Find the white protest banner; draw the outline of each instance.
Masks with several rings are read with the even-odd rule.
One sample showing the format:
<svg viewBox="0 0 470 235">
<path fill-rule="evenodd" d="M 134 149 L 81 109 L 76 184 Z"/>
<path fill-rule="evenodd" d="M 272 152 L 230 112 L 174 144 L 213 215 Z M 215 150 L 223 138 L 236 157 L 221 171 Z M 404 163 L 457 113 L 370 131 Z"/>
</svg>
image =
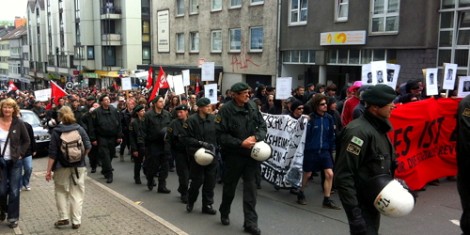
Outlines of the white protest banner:
<svg viewBox="0 0 470 235">
<path fill-rule="evenodd" d="M 48 101 L 48 100 L 51 96 L 51 89 L 49 88 L 47 89 L 38 90 L 34 91 L 35 97 L 37 101 Z"/>
<path fill-rule="evenodd" d="M 189 86 L 190 84 L 190 70 L 182 70 L 183 85 L 185 86 Z"/>
<path fill-rule="evenodd" d="M 183 76 L 181 75 L 177 75 L 173 76 L 173 79 L 174 91 L 176 95 L 184 94 L 185 92 L 183 82 Z"/>
<path fill-rule="evenodd" d="M 426 71 L 426 78 L 425 82 L 426 86 L 426 95 L 430 96 L 433 95 L 439 95 L 437 78 L 438 72 L 438 68 L 428 68 L 424 71 Z"/>
<path fill-rule="evenodd" d="M 265 113 L 262 113 L 264 119 L 267 125 L 267 134 L 265 140 L 266 143 L 270 145 L 272 149 L 272 153 L 270 158 L 261 164 L 261 176 L 270 183 L 279 188 L 290 188 L 293 186 L 300 188 L 302 176 L 302 170 L 305 141 L 307 122 L 308 122 L 307 117 L 303 116 L 298 120 L 293 118 L 288 115 L 273 115 Z"/>
<path fill-rule="evenodd" d="M 202 65 L 201 72 L 201 80 L 204 81 L 214 81 L 214 77 L 215 63 L 213 62 L 206 62 Z"/>
<path fill-rule="evenodd" d="M 275 93 L 276 91 L 275 98 L 275 99 L 279 100 L 286 99 L 292 96 L 291 92 L 292 90 L 292 77 L 278 77 L 276 80 L 276 88 Z"/>
<path fill-rule="evenodd" d="M 217 84 L 215 83 L 213 84 L 205 84 L 204 87 L 204 96 L 209 99 L 210 99 L 212 105 L 213 104 L 217 104 Z"/>
<path fill-rule="evenodd" d="M 129 77 L 125 77 L 121 78 L 121 89 L 124 91 L 128 90 L 132 90 L 131 78 Z"/>
<path fill-rule="evenodd" d="M 456 77 L 457 71 L 457 64 L 444 63 L 444 74 L 443 85 L 443 89 L 450 90 L 454 90 Z"/>
<path fill-rule="evenodd" d="M 173 77 L 172 75 L 167 75 L 166 78 L 171 90 L 174 90 Z"/>
</svg>

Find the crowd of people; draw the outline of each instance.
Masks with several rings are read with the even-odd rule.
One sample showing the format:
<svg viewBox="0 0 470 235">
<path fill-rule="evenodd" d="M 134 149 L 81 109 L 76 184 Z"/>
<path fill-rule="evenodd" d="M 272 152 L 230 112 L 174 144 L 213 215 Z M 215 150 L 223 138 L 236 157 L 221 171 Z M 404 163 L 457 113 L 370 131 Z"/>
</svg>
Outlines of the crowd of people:
<svg viewBox="0 0 470 235">
<path fill-rule="evenodd" d="M 378 234 L 380 215 L 367 201 L 367 197 L 361 194 L 368 183 L 367 179 L 380 175 L 391 175 L 394 168 L 394 151 L 386 134 L 391 128 L 388 120 L 396 102 L 404 103 L 424 99 L 422 81 L 411 80 L 395 90 L 385 85 L 368 86 L 358 81 L 340 91 L 335 84 L 298 86 L 292 92 L 292 97 L 284 100 L 275 99 L 275 87 L 259 84 L 254 90 L 245 83 L 236 83 L 223 96 L 219 93 L 216 105 L 201 94 L 175 95 L 169 91 L 148 101 L 148 95 L 138 91 L 120 92 L 107 90 L 78 90 L 58 99 L 58 103 L 37 101 L 32 93 L 26 91 L 13 94 L 1 94 L 0 98 L 14 97 L 13 104 L 6 103 L 7 107 L 30 109 L 40 117 L 49 129 L 52 137 L 49 152 L 50 159 L 45 180 L 54 179 L 59 216 L 56 227 L 68 225 L 72 220 L 72 228 L 80 228 L 86 167 L 84 159 L 75 178 L 72 170 L 54 163 L 59 154 L 60 132 L 71 128 L 79 129 L 84 141 L 91 173 L 96 173 L 99 167 L 108 184 L 113 182 L 113 158 L 125 161 L 129 155 L 134 164 L 133 178 L 136 185 L 143 184 L 140 176 L 144 175 L 149 191 L 156 187 L 158 193 L 171 194 L 166 182 L 169 172 L 176 170 L 178 177 L 178 193 L 189 214 L 192 210 L 202 187 L 202 213 L 214 215 L 218 212 L 213 208 L 216 181 L 223 183 L 223 195 L 219 209 L 221 224 L 230 225 L 229 213 L 239 179 L 243 178 L 243 206 L 245 231 L 251 234 L 260 234 L 256 209 L 256 192 L 260 187 L 260 163 L 250 157 L 250 151 L 256 142 L 263 141 L 266 135 L 267 129 L 261 113 L 288 115 L 295 119 L 308 119 L 306 137 L 301 188 L 292 188 L 291 193 L 297 194 L 297 203 L 307 205 L 305 190 L 312 175 L 321 172 L 324 208 L 342 210 L 330 197 L 332 193 L 338 192 L 349 221 L 351 234 Z M 213 161 L 203 166 L 194 159 L 200 149 L 213 156 Z M 5 118 L 0 113 L 0 145 L 3 149 L 3 130 L 9 130 L 9 126 L 3 124 Z M 8 221 L 16 222 L 19 215 L 9 211 L 15 207 L 8 207 Z M 2 156 L 18 157 L 29 155 L 11 150 Z M 10 187 L 10 200 L 15 200 L 15 193 L 20 187 Z M 66 197 L 66 193 L 73 194 L 74 201 L 70 202 L 71 214 Z M 381 156 L 376 162 L 371 158 Z M 10 184 L 22 185 L 12 180 Z M 64 179 L 72 173 L 72 179 Z M 3 210 L 0 219 L 6 216 Z M 6 165 L 16 169 L 16 165 Z M 369 143 L 370 138 L 377 142 Z"/>
</svg>

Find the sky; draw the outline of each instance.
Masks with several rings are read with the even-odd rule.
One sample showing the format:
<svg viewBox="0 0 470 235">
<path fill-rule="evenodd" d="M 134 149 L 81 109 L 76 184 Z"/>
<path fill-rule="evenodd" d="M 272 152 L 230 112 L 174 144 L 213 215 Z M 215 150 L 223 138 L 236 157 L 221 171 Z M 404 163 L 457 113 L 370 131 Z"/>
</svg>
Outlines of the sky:
<svg viewBox="0 0 470 235">
<path fill-rule="evenodd" d="M 15 16 L 25 17 L 27 12 L 26 10 L 27 0 L 0 0 L 0 20 L 4 20 L 13 21 Z"/>
</svg>

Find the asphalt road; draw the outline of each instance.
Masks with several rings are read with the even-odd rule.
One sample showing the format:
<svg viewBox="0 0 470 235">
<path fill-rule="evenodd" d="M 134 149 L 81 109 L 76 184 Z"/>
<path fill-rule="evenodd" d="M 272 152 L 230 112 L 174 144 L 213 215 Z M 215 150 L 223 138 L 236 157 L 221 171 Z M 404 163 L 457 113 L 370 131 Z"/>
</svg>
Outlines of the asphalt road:
<svg viewBox="0 0 470 235">
<path fill-rule="evenodd" d="M 148 191 L 143 177 L 143 185 L 135 185 L 133 181 L 133 165 L 127 155 L 126 162 L 121 162 L 117 159 L 113 160 L 114 174 L 114 182 L 106 185 L 104 177 L 97 173 L 88 175 L 149 210 L 190 234 L 200 235 L 215 234 L 233 235 L 232 234 L 243 234 L 242 191 L 242 182 L 240 181 L 230 216 L 232 225 L 226 226 L 221 225 L 218 214 L 214 216 L 201 214 L 201 199 L 199 198 L 192 213 L 188 214 L 185 209 L 185 205 L 180 202 L 177 190 L 177 177 L 175 172 L 170 172 L 168 180 L 168 188 L 172 190 L 172 194 L 160 194 L 155 191 Z M 277 191 L 265 181 L 262 185 L 262 189 L 258 191 L 258 199 L 257 210 L 259 217 L 259 226 L 263 234 L 296 234 L 300 235 L 325 234 L 348 234 L 347 220 L 344 211 L 325 209 L 321 207 L 322 196 L 319 184 L 319 177 L 315 177 L 314 181 L 306 191 L 308 205 L 302 206 L 296 203 L 296 197 L 285 190 Z M 421 234 L 431 235 L 452 234 L 461 234 L 458 224 L 461 213 L 461 207 L 455 183 L 442 179 L 440 186 L 429 186 L 426 191 L 420 192 L 415 208 L 410 215 L 400 218 L 394 218 L 382 217 L 381 223 L 380 234 L 394 234 L 398 235 Z M 218 209 L 221 199 L 222 185 L 217 184 L 215 191 L 215 201 L 214 208 Z M 47 158 L 39 158 L 34 160 L 34 167 L 45 167 Z M 340 205 L 337 195 L 333 195 L 333 199 Z"/>
</svg>

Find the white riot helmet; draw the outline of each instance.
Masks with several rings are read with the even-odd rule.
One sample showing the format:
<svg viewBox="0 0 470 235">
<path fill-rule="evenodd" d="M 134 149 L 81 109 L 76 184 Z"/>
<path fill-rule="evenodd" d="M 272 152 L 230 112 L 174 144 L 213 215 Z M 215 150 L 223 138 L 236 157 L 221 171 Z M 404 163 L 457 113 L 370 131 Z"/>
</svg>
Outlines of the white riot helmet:
<svg viewBox="0 0 470 235">
<path fill-rule="evenodd" d="M 264 161 L 268 159 L 271 155 L 272 150 L 270 145 L 269 145 L 263 141 L 258 141 L 253 147 L 251 151 L 251 157 L 256 160 L 259 161 Z"/>
<path fill-rule="evenodd" d="M 207 149 L 201 147 L 196 151 L 194 155 L 196 163 L 200 164 L 198 165 L 204 166 L 208 165 L 213 161 L 214 157 L 214 153 L 211 151 Z"/>
<path fill-rule="evenodd" d="M 382 214 L 386 216 L 393 217 L 401 217 L 409 214 L 413 210 L 415 202 L 415 199 L 407 189 L 405 189 L 401 183 L 394 179 L 389 175 L 380 175 L 373 178 L 369 190 L 374 193 L 373 196 L 373 203 L 376 209 Z"/>
</svg>

